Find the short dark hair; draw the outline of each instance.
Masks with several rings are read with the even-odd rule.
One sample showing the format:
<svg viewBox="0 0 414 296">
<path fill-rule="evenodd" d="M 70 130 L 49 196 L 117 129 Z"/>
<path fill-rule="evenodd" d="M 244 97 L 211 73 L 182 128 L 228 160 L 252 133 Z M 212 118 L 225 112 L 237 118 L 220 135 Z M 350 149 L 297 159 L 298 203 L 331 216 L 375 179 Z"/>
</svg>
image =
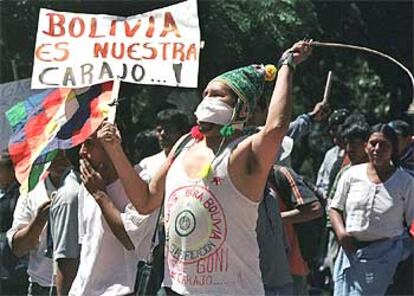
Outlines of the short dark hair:
<svg viewBox="0 0 414 296">
<path fill-rule="evenodd" d="M 134 139 L 134 146 L 136 151 L 140 151 L 139 159 L 134 159 L 135 162 L 138 162 L 144 158 L 153 155 L 157 153 L 161 150 L 155 131 L 149 130 L 145 130 L 136 134 L 135 138 Z"/>
<path fill-rule="evenodd" d="M 392 154 L 391 159 L 395 166 L 399 165 L 399 153 L 398 138 L 393 128 L 392 128 L 388 125 L 383 123 L 379 123 L 371 127 L 371 129 L 369 135 L 370 136 L 374 133 L 382 133 L 385 137 L 388 141 L 389 140 L 392 146 Z"/>
<path fill-rule="evenodd" d="M 167 123 L 168 124 L 172 124 L 176 126 L 180 131 L 182 133 L 184 133 L 188 132 L 189 126 L 189 120 L 187 116 L 183 111 L 175 109 L 164 109 L 157 114 L 157 124 Z"/>
<path fill-rule="evenodd" d="M 9 168 L 10 169 L 14 169 L 14 166 L 9 153 L 7 149 L 5 149 L 1 151 L 0 158 L 0 166 Z"/>
<path fill-rule="evenodd" d="M 400 135 L 403 137 L 407 137 L 411 135 L 412 133 L 410 125 L 406 122 L 398 119 L 399 120 L 394 120 L 389 122 L 388 125 L 389 126 L 399 135 Z"/>
<path fill-rule="evenodd" d="M 367 141 L 370 131 L 370 127 L 366 120 L 364 115 L 359 113 L 353 113 L 347 118 L 341 126 L 341 137 L 345 139 L 360 139 L 364 141 Z"/>
<path fill-rule="evenodd" d="M 338 109 L 333 111 L 331 115 L 329 116 L 328 121 L 328 125 L 330 128 L 334 126 L 338 126 L 342 124 L 343 124 L 346 119 L 350 114 L 349 110 L 345 108 L 341 108 L 343 109 Z"/>
</svg>

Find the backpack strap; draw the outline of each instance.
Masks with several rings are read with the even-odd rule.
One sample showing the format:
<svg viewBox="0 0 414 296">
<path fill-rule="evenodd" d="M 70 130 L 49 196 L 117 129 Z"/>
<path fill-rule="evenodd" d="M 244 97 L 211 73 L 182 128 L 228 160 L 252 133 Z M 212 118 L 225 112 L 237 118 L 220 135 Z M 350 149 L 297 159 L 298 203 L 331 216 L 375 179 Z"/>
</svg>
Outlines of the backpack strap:
<svg viewBox="0 0 414 296">
<path fill-rule="evenodd" d="M 293 206 L 290 197 L 292 193 L 292 189 L 286 177 L 283 173 L 281 173 L 277 165 L 273 165 L 271 169 L 270 173 L 268 177 L 267 183 L 276 193 L 283 201 L 288 208 L 292 208 Z"/>
<path fill-rule="evenodd" d="M 323 207 L 324 204 L 323 199 L 318 193 L 315 186 L 311 183 L 307 181 L 304 177 L 296 173 L 290 168 L 274 166 L 270 176 L 269 175 L 270 182 L 277 190 L 277 192 L 284 201 L 289 208 L 295 208 L 309 202 L 308 198 L 311 196 L 315 199 L 320 202 Z"/>
<path fill-rule="evenodd" d="M 161 215 L 163 207 L 164 206 L 161 206 L 158 213 L 156 223 L 151 242 L 151 245 L 148 259 L 147 260 L 148 263 L 152 263 L 153 259 L 153 253 L 156 246 L 155 242 L 156 238 L 156 235 L 159 230 L 160 226 L 160 220 L 162 215 Z"/>
<path fill-rule="evenodd" d="M 189 143 L 191 139 L 192 141 L 192 137 L 190 133 L 188 133 L 182 140 L 178 145 L 179 146 L 175 149 L 173 157 L 173 161 L 175 160 L 184 149 L 188 143 Z"/>
<path fill-rule="evenodd" d="M 287 184 L 282 187 L 286 187 L 286 190 L 289 190 L 289 196 L 293 196 L 295 201 L 294 205 L 293 203 L 293 198 L 292 200 L 286 196 L 285 197 L 286 202 L 292 206 L 295 207 L 304 204 L 304 200 L 301 191 L 299 190 L 297 177 L 292 174 L 290 170 L 284 167 L 279 167 L 277 171 L 274 172 L 277 174 L 281 177 L 284 183 L 286 183 Z"/>
<path fill-rule="evenodd" d="M 272 233 L 275 234 L 274 231 L 274 224 L 270 216 L 270 208 L 267 201 L 271 194 L 269 189 L 273 189 L 270 185 L 266 184 L 264 191 L 262 202 L 265 210 L 266 216 L 267 219 L 271 229 Z"/>
</svg>

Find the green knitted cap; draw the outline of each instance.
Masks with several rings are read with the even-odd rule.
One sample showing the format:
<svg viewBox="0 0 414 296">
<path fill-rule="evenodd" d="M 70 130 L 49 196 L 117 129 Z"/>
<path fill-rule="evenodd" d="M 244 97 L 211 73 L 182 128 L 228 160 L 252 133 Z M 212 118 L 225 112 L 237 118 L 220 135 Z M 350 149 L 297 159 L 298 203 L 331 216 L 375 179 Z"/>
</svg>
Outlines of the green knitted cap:
<svg viewBox="0 0 414 296">
<path fill-rule="evenodd" d="M 253 113 L 257 102 L 263 92 L 265 80 L 272 80 L 268 78 L 268 69 L 260 65 L 250 65 L 227 72 L 224 73 L 213 79 L 212 81 L 218 81 L 230 87 L 243 102 L 248 107 L 246 111 L 249 113 Z"/>
</svg>

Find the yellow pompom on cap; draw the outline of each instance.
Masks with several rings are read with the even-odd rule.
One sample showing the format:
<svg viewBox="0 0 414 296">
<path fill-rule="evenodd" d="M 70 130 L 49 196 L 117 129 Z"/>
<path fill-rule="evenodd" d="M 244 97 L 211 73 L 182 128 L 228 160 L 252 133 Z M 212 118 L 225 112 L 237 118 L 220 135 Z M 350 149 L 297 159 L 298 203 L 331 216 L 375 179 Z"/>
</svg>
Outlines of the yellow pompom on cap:
<svg viewBox="0 0 414 296">
<path fill-rule="evenodd" d="M 277 71 L 277 69 L 274 65 L 270 64 L 269 64 L 265 66 L 265 81 L 271 81 L 275 80 Z"/>
</svg>

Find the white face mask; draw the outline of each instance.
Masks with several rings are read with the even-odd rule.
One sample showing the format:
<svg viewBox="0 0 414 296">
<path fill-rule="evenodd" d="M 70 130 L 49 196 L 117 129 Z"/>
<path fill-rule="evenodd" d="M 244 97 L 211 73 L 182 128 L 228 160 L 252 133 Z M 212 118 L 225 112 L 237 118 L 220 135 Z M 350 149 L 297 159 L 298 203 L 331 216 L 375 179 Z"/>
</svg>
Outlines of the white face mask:
<svg viewBox="0 0 414 296">
<path fill-rule="evenodd" d="M 205 97 L 198 106 L 194 114 L 200 122 L 204 122 L 213 123 L 219 125 L 224 125 L 230 123 L 232 118 L 233 112 L 233 108 L 221 100 L 217 97 Z"/>
</svg>

